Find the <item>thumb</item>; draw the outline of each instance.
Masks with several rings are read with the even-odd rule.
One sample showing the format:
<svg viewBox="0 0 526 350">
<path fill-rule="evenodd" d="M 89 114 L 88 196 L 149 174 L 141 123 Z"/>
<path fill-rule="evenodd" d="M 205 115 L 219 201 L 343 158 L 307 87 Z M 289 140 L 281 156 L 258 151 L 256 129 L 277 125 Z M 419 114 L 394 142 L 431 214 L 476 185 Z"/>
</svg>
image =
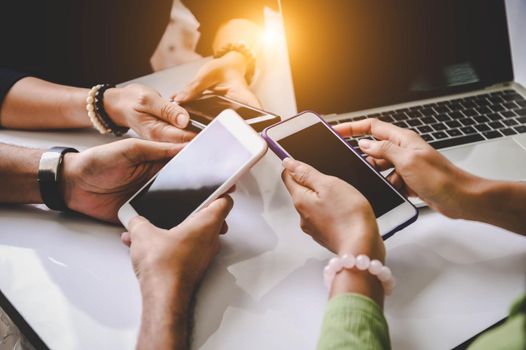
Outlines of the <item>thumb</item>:
<svg viewBox="0 0 526 350">
<path fill-rule="evenodd" d="M 155 162 L 169 159 L 174 157 L 186 144 L 177 144 L 165 142 L 157 142 L 139 139 L 133 139 L 125 151 L 127 158 L 131 160 L 135 164 L 149 162 Z"/>
<path fill-rule="evenodd" d="M 129 236 L 125 238 L 127 238 L 131 242 L 133 242 L 137 236 L 142 234 L 144 232 L 153 230 L 157 229 L 154 225 L 150 223 L 147 219 L 141 216 L 137 216 L 133 218 L 132 218 L 128 224 L 128 228 Z"/>
<path fill-rule="evenodd" d="M 359 140 L 359 146 L 362 151 L 371 156 L 377 159 L 384 159 L 392 163 L 396 167 L 400 162 L 404 152 L 399 146 L 389 141 L 373 141 L 365 139 Z"/>
<path fill-rule="evenodd" d="M 186 128 L 189 122 L 190 118 L 187 111 L 176 103 L 171 102 L 166 100 L 159 95 L 156 95 L 151 97 L 150 103 L 150 107 L 147 112 L 160 119 L 170 124 L 182 129 Z"/>
<path fill-rule="evenodd" d="M 301 162 L 290 158 L 285 158 L 283 162 L 284 167 L 289 173 L 292 177 L 295 182 L 316 192 L 316 188 L 322 181 L 325 175 L 320 172 L 311 166 L 307 164 Z"/>
</svg>

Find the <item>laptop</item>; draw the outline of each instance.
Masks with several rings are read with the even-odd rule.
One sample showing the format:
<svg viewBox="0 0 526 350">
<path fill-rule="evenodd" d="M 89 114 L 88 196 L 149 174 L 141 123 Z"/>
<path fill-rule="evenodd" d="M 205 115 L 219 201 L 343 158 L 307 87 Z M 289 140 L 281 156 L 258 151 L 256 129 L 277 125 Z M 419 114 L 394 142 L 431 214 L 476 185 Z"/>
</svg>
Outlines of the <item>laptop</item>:
<svg viewBox="0 0 526 350">
<path fill-rule="evenodd" d="M 526 89 L 514 81 L 505 5 L 504 0 L 438 0 L 434 1 L 410 0 L 387 1 L 341 0 L 280 0 L 280 6 L 284 21 L 292 78 L 298 110 L 312 110 L 320 112 L 331 125 L 368 118 L 376 118 L 414 131 L 458 166 L 472 173 L 485 178 L 513 181 L 526 180 Z M 357 138 L 347 139 L 353 146 L 357 147 Z"/>
</svg>

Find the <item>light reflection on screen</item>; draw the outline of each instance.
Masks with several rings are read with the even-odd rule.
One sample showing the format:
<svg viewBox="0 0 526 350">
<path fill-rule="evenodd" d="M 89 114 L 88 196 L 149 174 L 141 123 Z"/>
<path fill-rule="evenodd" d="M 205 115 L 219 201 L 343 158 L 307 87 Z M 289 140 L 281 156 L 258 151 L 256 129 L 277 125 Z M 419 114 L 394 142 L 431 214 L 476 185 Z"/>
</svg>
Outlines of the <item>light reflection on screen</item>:
<svg viewBox="0 0 526 350">
<path fill-rule="evenodd" d="M 133 199 L 130 203 L 137 213 L 147 218 L 155 225 L 162 228 L 169 229 L 179 224 L 194 211 L 216 190 L 239 170 L 251 157 L 250 153 L 221 123 L 217 122 L 211 124 L 202 134 L 179 155 L 170 161 L 147 187 Z"/>
</svg>

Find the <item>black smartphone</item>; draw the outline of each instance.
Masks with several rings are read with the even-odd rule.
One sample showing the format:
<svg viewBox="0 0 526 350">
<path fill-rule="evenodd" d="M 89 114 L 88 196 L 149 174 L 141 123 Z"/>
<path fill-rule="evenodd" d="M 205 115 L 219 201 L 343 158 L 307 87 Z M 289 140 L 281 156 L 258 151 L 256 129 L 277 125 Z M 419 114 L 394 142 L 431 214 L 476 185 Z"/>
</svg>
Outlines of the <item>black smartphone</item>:
<svg viewBox="0 0 526 350">
<path fill-rule="evenodd" d="M 238 114 L 254 129 L 259 132 L 269 126 L 281 121 L 281 117 L 265 111 L 242 103 L 223 96 L 215 95 L 210 94 L 189 102 L 182 103 L 181 106 L 186 109 L 190 116 L 192 129 L 198 132 L 203 129 L 219 114 L 226 109 L 234 110 Z"/>
</svg>

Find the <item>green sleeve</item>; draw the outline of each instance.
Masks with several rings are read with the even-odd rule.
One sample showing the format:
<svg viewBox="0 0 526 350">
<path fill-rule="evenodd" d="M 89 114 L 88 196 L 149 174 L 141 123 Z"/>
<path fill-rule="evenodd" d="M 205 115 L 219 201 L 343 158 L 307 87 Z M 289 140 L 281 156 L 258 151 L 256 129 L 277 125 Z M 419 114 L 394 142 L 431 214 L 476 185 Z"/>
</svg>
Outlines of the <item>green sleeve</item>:
<svg viewBox="0 0 526 350">
<path fill-rule="evenodd" d="M 380 308 L 374 301 L 367 297 L 357 294 L 342 294 L 332 299 L 327 306 L 317 349 L 322 350 L 365 349 L 375 350 L 380 349 L 390 349 L 390 342 L 388 328 L 386 321 Z"/>
<path fill-rule="evenodd" d="M 487 350 L 491 349 L 522 350 L 526 349 L 526 295 L 515 302 L 511 309 L 509 317 L 504 324 L 494 329 L 483 334 L 474 341 L 468 349 L 471 350 Z"/>
</svg>

